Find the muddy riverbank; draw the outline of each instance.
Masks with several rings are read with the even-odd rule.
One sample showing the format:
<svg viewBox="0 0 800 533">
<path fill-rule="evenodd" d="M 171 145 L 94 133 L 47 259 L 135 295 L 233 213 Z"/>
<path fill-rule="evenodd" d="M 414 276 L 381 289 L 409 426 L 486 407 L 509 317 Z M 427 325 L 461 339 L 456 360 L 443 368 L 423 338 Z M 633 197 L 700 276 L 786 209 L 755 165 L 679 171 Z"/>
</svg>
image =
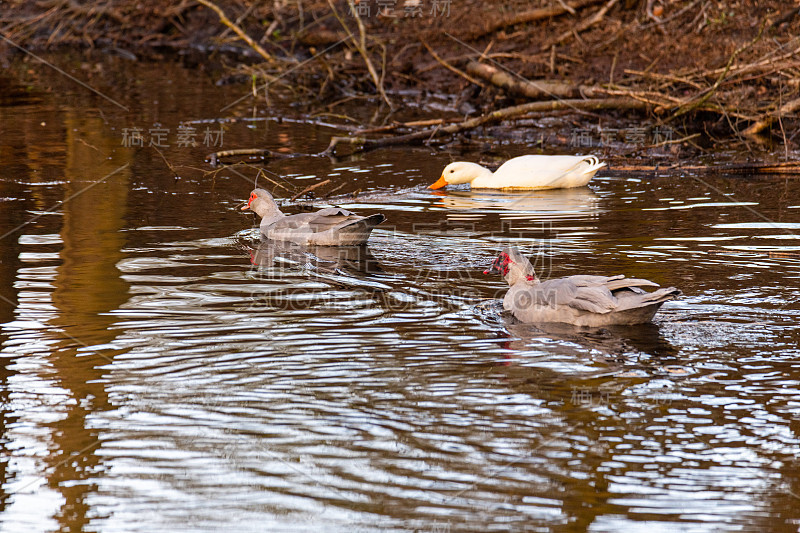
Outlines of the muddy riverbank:
<svg viewBox="0 0 800 533">
<path fill-rule="evenodd" d="M 738 160 L 790 160 L 796 145 L 800 17 L 797 9 L 783 2 L 586 0 L 571 2 L 481 2 L 466 0 L 291 2 L 185 2 L 167 6 L 155 1 L 117 1 L 94 7 L 69 2 L 46 4 L 12 1 L 0 4 L 4 36 L 0 55 L 7 63 L 14 55 L 63 48 L 120 56 L 130 61 L 152 61 L 164 57 L 180 57 L 194 68 L 208 72 L 214 83 L 240 84 L 253 95 L 225 108 L 227 117 L 250 114 L 256 102 L 284 101 L 313 115 L 367 129 L 371 137 L 420 131 L 420 138 L 442 137 L 441 127 L 499 110 L 513 111 L 477 134 L 500 139 L 540 136 L 542 148 L 555 144 L 571 151 L 605 151 L 607 155 L 698 158 L 707 150 L 734 150 Z M 81 63 L 78 72 L 91 77 L 101 63 L 90 54 Z M 353 101 L 361 102 L 366 112 L 352 117 L 342 107 Z M 469 137 L 445 135 L 446 139 L 470 142 Z M 543 101 L 532 110 L 513 107 Z M 442 121 L 418 127 L 418 121 Z M 550 122 L 558 127 L 540 130 Z M 474 127 L 458 133 L 474 134 Z"/>
</svg>

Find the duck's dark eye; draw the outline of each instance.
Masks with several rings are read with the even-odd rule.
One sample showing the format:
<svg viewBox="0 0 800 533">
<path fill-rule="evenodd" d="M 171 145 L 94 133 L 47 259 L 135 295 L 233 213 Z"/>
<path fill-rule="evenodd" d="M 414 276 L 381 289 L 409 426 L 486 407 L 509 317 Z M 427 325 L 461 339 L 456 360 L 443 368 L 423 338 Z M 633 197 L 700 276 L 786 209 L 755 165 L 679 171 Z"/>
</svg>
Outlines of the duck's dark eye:
<svg viewBox="0 0 800 533">
<path fill-rule="evenodd" d="M 451 168 L 450 173 L 454 173 L 454 169 L 452 169 Z"/>
</svg>

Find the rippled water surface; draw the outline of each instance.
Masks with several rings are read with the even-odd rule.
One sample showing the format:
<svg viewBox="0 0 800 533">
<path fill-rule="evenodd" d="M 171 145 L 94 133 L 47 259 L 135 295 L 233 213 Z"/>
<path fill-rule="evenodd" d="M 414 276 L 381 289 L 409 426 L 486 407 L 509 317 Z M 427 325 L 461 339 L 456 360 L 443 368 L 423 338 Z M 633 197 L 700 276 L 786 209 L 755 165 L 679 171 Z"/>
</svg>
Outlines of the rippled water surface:
<svg viewBox="0 0 800 533">
<path fill-rule="evenodd" d="M 435 192 L 425 189 L 453 157 L 480 159 L 482 154 L 437 152 L 424 147 L 381 150 L 339 160 L 309 157 L 277 161 L 266 167 L 298 188 L 327 177 L 358 197 L 340 202 L 349 210 L 387 215 L 366 249 L 300 249 L 260 244 L 254 219 L 237 209 L 252 187 L 252 170 L 203 176 L 180 165 L 207 169 L 202 133 L 218 116 L 249 116 L 252 107 L 217 108 L 247 92 L 241 86 L 219 87 L 193 69 L 167 65 L 168 76 L 136 63 L 123 76 L 144 81 L 127 92 L 109 87 L 126 111 L 34 64 L 10 70 L 3 83 L 50 87 L 0 106 L 0 320 L 2 324 L 0 526 L 4 531 L 522 531 L 748 531 L 797 530 L 800 520 L 799 426 L 800 194 L 794 177 L 625 174 L 603 169 L 588 188 L 519 194 L 459 189 Z M 686 296 L 661 308 L 654 325 L 588 331 L 518 324 L 497 306 L 505 290 L 499 278 L 482 274 L 501 246 L 521 246 L 545 278 L 584 273 L 641 277 L 681 288 Z M 225 148 L 261 146 L 279 151 L 322 150 L 334 129 L 278 119 L 285 112 L 273 107 L 265 116 L 223 124 Z M 156 127 L 170 129 L 170 147 L 161 151 L 177 170 L 177 179 L 154 149 L 122 147 L 123 129 Z M 188 122 L 200 132 L 195 148 L 177 145 L 177 127 Z M 498 147 L 500 157 L 533 151 L 523 144 Z M 123 70 L 90 81 L 101 88 Z M 107 57 L 106 69 L 121 68 Z"/>
</svg>

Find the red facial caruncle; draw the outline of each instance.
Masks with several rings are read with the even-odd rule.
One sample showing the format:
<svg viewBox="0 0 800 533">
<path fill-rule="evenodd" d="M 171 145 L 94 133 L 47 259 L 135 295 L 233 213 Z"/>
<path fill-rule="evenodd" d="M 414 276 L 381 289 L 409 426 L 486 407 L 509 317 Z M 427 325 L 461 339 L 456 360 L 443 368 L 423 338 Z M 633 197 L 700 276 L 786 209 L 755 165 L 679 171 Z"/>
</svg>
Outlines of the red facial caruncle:
<svg viewBox="0 0 800 533">
<path fill-rule="evenodd" d="M 252 192 L 247 203 L 247 204 L 242 207 L 241 206 L 241 210 L 245 210 L 250 209 L 252 203 L 257 197 L 256 193 Z"/>
<path fill-rule="evenodd" d="M 507 276 L 509 269 L 509 264 L 514 262 L 510 258 L 505 252 L 501 252 L 492 264 L 490 268 L 485 271 L 484 270 L 484 274 L 488 274 L 494 271 L 498 272 L 503 276 Z"/>
</svg>

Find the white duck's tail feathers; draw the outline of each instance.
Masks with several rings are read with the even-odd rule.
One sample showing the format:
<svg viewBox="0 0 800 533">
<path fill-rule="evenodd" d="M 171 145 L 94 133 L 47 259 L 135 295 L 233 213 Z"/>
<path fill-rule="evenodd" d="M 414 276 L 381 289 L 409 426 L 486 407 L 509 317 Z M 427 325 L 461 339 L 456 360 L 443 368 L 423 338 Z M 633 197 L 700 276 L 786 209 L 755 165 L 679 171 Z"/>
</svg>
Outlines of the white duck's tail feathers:
<svg viewBox="0 0 800 533">
<path fill-rule="evenodd" d="M 598 157 L 593 155 L 588 156 L 584 157 L 583 162 L 589 163 L 589 168 L 584 171 L 587 172 L 591 172 L 593 173 L 602 168 L 606 166 L 606 162 L 601 162 Z"/>
<path fill-rule="evenodd" d="M 549 181 L 547 188 L 551 186 L 570 188 L 586 185 L 593 177 L 598 170 L 607 164 L 600 161 L 598 157 L 593 155 L 582 156 L 584 157 L 579 156 L 575 164 L 565 170 Z"/>
</svg>

